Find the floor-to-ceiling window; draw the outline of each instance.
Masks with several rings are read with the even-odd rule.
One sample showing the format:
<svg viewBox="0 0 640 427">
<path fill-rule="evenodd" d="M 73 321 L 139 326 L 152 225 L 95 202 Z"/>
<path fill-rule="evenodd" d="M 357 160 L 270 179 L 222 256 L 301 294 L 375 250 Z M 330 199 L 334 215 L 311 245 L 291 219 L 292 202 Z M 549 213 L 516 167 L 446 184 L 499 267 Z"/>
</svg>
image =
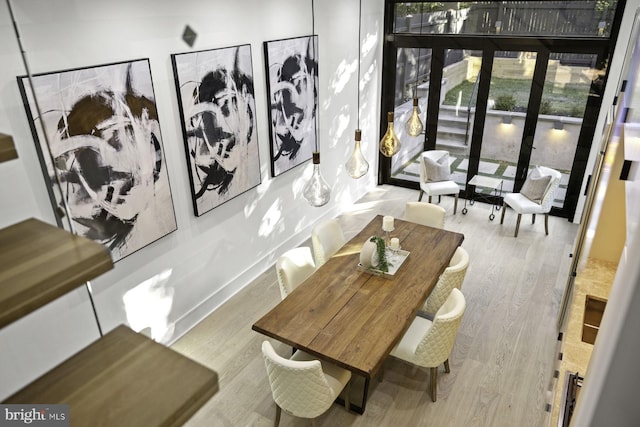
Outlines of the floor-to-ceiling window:
<svg viewBox="0 0 640 427">
<path fill-rule="evenodd" d="M 602 85 L 606 80 L 606 65 L 616 38 L 624 1 L 442 2 L 404 2 L 386 0 L 384 63 L 381 132 L 386 128 L 386 111 L 395 111 L 395 127 L 403 144 L 401 150 L 392 158 L 380 157 L 379 182 L 418 188 L 419 174 L 419 154 L 426 149 L 446 149 L 451 153 L 453 178 L 460 186 L 464 198 L 485 190 L 466 185 L 475 174 L 502 178 L 506 191 L 519 191 L 531 167 L 542 165 L 560 170 L 563 176 L 552 213 L 570 218 L 574 215 L 599 110 Z M 413 109 L 413 97 L 417 97 L 424 129 L 419 136 L 408 136 L 403 125 Z"/>
</svg>

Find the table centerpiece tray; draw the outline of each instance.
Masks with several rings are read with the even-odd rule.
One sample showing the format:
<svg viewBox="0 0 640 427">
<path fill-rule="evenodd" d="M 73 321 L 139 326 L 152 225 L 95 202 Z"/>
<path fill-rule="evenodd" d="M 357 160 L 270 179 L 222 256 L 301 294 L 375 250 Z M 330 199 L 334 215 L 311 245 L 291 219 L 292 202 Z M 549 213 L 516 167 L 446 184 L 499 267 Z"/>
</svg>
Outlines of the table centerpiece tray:
<svg viewBox="0 0 640 427">
<path fill-rule="evenodd" d="M 397 255 L 394 255 L 392 251 L 388 247 L 386 252 L 388 267 L 390 268 L 386 272 L 373 267 L 366 267 L 360 263 L 358 263 L 358 270 L 367 273 L 374 275 L 383 277 L 389 279 L 393 278 L 404 262 L 407 258 L 411 252 L 405 250 L 399 249 L 397 251 Z"/>
</svg>

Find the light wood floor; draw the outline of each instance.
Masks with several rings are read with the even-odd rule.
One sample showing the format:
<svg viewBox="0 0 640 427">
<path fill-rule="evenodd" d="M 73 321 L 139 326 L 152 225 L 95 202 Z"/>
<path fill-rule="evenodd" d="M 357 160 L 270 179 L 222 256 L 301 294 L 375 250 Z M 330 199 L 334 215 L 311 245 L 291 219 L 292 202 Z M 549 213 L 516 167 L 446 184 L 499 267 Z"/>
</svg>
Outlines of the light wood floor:
<svg viewBox="0 0 640 427">
<path fill-rule="evenodd" d="M 570 258 L 577 227 L 565 219 L 549 217 L 550 235 L 545 237 L 543 218 L 539 217 L 533 226 L 529 215 L 523 218 L 518 239 L 513 237 L 516 215 L 507 210 L 504 226 L 499 224 L 499 214 L 493 222 L 488 220 L 490 206 L 480 202 L 470 206 L 467 216 L 460 213 L 465 202 L 460 200 L 457 215 L 452 216 L 453 198 L 443 197 L 441 205 L 447 209 L 446 229 L 465 233 L 463 245 L 470 254 L 471 262 L 462 290 L 467 300 L 467 307 L 450 360 L 451 373 L 447 375 L 441 367 L 438 379 L 438 400 L 434 404 L 427 392 L 428 370 L 413 367 L 392 357 L 386 361 L 383 382 L 373 381 L 365 414 L 347 413 L 343 407 L 336 405 L 316 420 L 319 426 L 492 426 L 547 426 L 550 416 L 546 407 L 553 399 L 552 389 L 557 349 L 556 315 L 570 266 Z M 275 272 L 271 268 L 174 344 L 172 348 L 215 370 L 220 377 L 220 391 L 188 422 L 188 426 L 273 426 L 275 411 L 259 346 L 265 337 L 251 330 L 251 324 L 279 302 L 280 298 Z M 402 218 L 405 201 L 417 199 L 418 191 L 383 185 L 371 192 L 339 218 L 347 238 L 353 237 L 376 213 Z M 280 426 L 307 426 L 309 422 L 283 414 Z M 291 349 L 272 340 L 277 351 L 286 356 Z"/>
</svg>

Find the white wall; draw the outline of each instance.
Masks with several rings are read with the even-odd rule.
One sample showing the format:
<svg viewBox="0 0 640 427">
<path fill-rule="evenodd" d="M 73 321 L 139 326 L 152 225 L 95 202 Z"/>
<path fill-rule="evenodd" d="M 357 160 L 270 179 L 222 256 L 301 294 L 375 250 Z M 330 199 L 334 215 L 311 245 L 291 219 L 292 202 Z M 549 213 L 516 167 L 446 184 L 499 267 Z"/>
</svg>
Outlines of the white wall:
<svg viewBox="0 0 640 427">
<path fill-rule="evenodd" d="M 15 0 L 11 3 L 32 74 L 149 57 L 178 230 L 118 262 L 113 270 L 92 281 L 99 320 L 104 333 L 134 317 L 143 319 L 136 328 L 151 327 L 153 336 L 166 344 L 177 338 L 271 265 L 280 253 L 310 237 L 310 228 L 320 219 L 334 216 L 374 185 L 376 180 L 378 127 L 382 50 L 383 0 L 363 1 L 361 104 L 360 125 L 363 131 L 363 148 L 371 166 L 368 176 L 356 181 L 348 177 L 343 165 L 351 153 L 356 122 L 358 39 L 358 1 L 326 0 L 316 3 L 315 25 L 319 40 L 320 106 L 320 145 L 323 174 L 332 189 L 330 205 L 312 209 L 301 196 L 301 189 L 311 172 L 310 161 L 274 179 L 270 177 L 267 102 L 262 41 L 311 35 L 311 3 L 297 0 L 175 1 Z M 262 181 L 259 186 L 197 218 L 193 214 L 170 54 L 249 43 L 252 49 Z M 26 317 L 0 330 L 0 400 L 99 337 L 86 290 L 83 286 Z M 0 165 L 0 228 L 30 217 L 56 224 L 15 77 L 26 74 L 6 2 L 0 2 L 0 130 L 15 138 L 19 159 Z M 199 34 L 192 50 L 180 38 L 187 23 Z M 124 295 L 134 289 L 143 296 L 136 308 L 125 309 Z"/>
<path fill-rule="evenodd" d="M 572 420 L 572 426 L 587 426 L 594 427 L 609 425 L 634 427 L 640 425 L 640 407 L 638 403 L 637 387 L 640 382 L 640 370 L 638 366 L 640 318 L 640 262 L 640 231 L 635 227 L 629 231 L 612 286 L 606 308 L 590 360 L 584 382 Z M 640 5 L 640 0 L 629 0 L 627 7 L 615 55 L 614 62 L 618 68 L 616 76 L 620 74 L 629 42 L 636 44 L 637 34 L 631 35 L 635 13 Z M 640 190 L 640 178 L 635 175 L 635 181 L 625 181 L 627 197 L 637 197 Z M 639 214 L 637 200 L 628 200 L 627 205 L 627 214 L 635 220 Z M 629 76 L 636 76 L 640 53 L 635 50 L 635 64 L 628 70 Z M 616 93 L 620 86 L 614 84 Z M 637 122 L 638 118 L 634 116 L 632 122 Z M 618 179 L 614 175 L 610 179 Z M 626 71 L 623 77 L 627 77 Z"/>
<path fill-rule="evenodd" d="M 587 163 L 580 193 L 574 218 L 574 223 L 580 223 L 583 215 L 586 199 L 587 184 L 589 183 L 589 175 L 591 175 L 598 160 L 604 139 L 606 139 L 606 127 L 608 115 L 612 115 L 613 105 L 614 99 L 619 92 L 621 80 L 619 80 L 624 63 L 624 59 L 629 39 L 635 11 L 640 4 L 640 0 L 628 0 L 626 3 L 625 12 L 618 37 L 614 55 L 609 64 L 609 75 L 605 90 L 603 94 L 601 110 L 596 125 L 590 154 Z"/>
</svg>

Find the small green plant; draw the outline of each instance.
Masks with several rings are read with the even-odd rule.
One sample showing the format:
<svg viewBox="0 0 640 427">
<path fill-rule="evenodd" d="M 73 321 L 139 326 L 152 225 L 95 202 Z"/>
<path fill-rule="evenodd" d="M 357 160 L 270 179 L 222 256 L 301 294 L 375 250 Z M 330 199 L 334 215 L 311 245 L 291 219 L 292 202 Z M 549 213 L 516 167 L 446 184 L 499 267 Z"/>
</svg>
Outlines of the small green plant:
<svg viewBox="0 0 640 427">
<path fill-rule="evenodd" d="M 516 99 L 511 95 L 501 95 L 496 98 L 494 109 L 498 110 L 507 111 L 514 111 L 516 104 Z"/>
<path fill-rule="evenodd" d="M 377 254 L 379 263 L 378 264 L 377 269 L 384 272 L 389 272 L 389 264 L 386 257 L 386 246 L 385 242 L 383 238 L 378 236 L 373 236 L 369 241 L 376 243 Z"/>
<path fill-rule="evenodd" d="M 584 115 L 585 108 L 582 106 L 573 106 L 570 111 L 568 116 L 582 118 Z"/>
<path fill-rule="evenodd" d="M 551 113 L 552 111 L 551 104 L 550 102 L 545 100 L 546 101 L 542 101 L 540 107 L 540 114 L 544 114 L 547 115 Z"/>
</svg>

